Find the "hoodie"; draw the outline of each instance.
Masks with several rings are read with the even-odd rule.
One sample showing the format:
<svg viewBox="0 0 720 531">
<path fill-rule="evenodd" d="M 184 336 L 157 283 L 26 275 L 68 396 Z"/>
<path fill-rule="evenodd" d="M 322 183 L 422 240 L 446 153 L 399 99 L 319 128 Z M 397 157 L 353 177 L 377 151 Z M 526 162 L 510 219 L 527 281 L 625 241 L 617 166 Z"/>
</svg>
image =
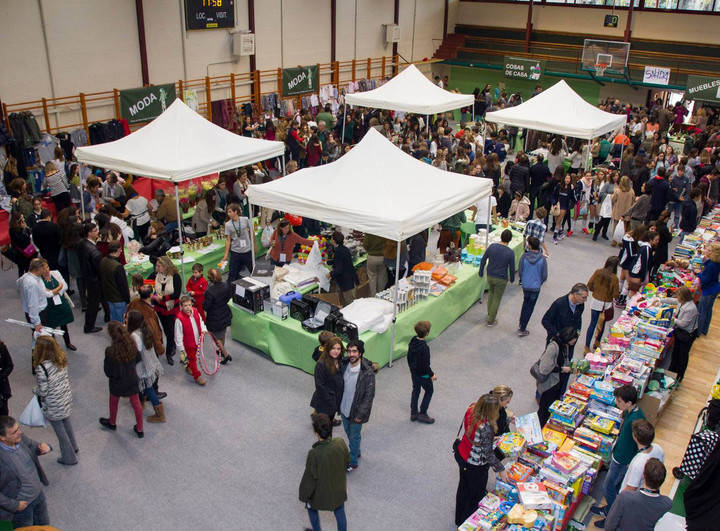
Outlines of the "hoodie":
<svg viewBox="0 0 720 531">
<path fill-rule="evenodd" d="M 540 291 L 542 284 L 546 281 L 548 276 L 547 261 L 543 254 L 539 251 L 526 251 L 522 256 L 519 263 L 519 276 L 523 289 L 529 291 Z"/>
<path fill-rule="evenodd" d="M 430 351 L 426 341 L 421 339 L 420 340 L 417 336 L 412 338 L 409 344 L 407 359 L 411 374 L 424 378 L 431 378 L 434 374 L 430 366 Z"/>
</svg>

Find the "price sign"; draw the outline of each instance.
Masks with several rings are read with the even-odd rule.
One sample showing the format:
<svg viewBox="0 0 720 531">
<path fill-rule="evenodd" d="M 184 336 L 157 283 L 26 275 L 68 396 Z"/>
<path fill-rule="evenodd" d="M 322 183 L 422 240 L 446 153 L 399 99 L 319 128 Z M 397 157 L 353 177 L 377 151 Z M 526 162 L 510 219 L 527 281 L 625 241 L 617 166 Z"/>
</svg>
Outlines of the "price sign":
<svg viewBox="0 0 720 531">
<path fill-rule="evenodd" d="M 233 28 L 235 25 L 235 19 L 234 0 L 185 0 L 186 22 L 186 29 L 191 30 L 225 28 Z"/>
<path fill-rule="evenodd" d="M 659 85 L 669 85 L 671 69 L 669 68 L 645 65 L 644 70 L 643 83 Z"/>
</svg>

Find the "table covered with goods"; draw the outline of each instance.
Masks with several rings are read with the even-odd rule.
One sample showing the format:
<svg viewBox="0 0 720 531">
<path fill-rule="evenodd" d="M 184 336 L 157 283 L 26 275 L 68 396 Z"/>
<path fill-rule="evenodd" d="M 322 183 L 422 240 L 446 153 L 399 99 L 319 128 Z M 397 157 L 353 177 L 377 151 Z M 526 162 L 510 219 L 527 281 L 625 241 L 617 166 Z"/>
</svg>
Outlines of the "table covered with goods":
<svg viewBox="0 0 720 531">
<path fill-rule="evenodd" d="M 597 349 L 572 362 L 576 377 L 562 397 L 550 406 L 550 419 L 541 430 L 535 413 L 516 419 L 515 431 L 500 437 L 498 447 L 509 457 L 506 463 L 507 481 L 496 480 L 493 490 L 481 501 L 477 510 L 459 529 L 463 531 L 532 529 L 536 530 L 583 529 L 594 500 L 589 495 L 602 467 L 608 463 L 621 423 L 621 411 L 614 407 L 614 388 L 628 384 L 637 387 L 640 398 L 639 404 L 648 419 L 655 419 L 669 398 L 676 381 L 672 375 L 659 367 L 670 351 L 673 321 L 677 307 L 660 300 L 671 296 L 680 285 L 692 285 L 696 280 L 693 274 L 665 275 L 662 282 L 648 287 L 629 301 L 627 308 L 611 326 L 609 333 Z"/>
<path fill-rule="evenodd" d="M 251 288 L 257 299 L 252 304 L 247 301 L 248 292 L 230 303 L 233 316 L 231 331 L 233 339 L 266 353 L 277 363 L 290 365 L 309 373 L 313 373 L 315 363 L 310 355 L 318 344 L 318 332 L 327 329 L 347 340 L 359 337 L 365 342 L 365 357 L 382 366 L 388 363 L 391 350 L 391 326 L 395 286 L 380 292 L 373 298 L 361 298 L 342 308 L 325 300 L 322 294 L 317 297 L 309 294 L 284 302 L 285 297 L 273 292 L 269 280 L 254 278 L 244 282 L 267 285 Z M 418 265 L 413 275 L 400 280 L 398 290 L 398 310 L 392 354 L 393 360 L 406 355 L 408 342 L 415 334 L 413 327 L 418 320 L 429 320 L 432 324 L 430 339 L 436 337 L 477 301 L 481 294 L 483 287 L 474 258 L 461 262 L 461 251 L 456 249 L 451 262 L 445 262 L 445 257 L 437 255 Z M 518 261 L 523 251 L 521 233 L 514 233 L 510 245 Z M 477 241 L 472 248 L 472 252 L 481 254 L 483 249 Z M 490 234 L 490 242 L 499 241 L 500 231 Z"/>
</svg>

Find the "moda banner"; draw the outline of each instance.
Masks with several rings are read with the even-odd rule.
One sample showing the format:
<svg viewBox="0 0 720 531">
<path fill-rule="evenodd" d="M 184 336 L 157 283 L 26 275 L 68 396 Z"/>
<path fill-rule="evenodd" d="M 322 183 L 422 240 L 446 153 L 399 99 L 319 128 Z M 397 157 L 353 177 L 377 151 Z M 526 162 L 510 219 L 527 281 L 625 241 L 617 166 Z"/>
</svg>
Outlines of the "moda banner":
<svg viewBox="0 0 720 531">
<path fill-rule="evenodd" d="M 121 115 L 130 123 L 134 123 L 150 121 L 160 115 L 176 98 L 175 83 L 160 85 L 123 90 L 120 91 L 120 99 Z"/>
<path fill-rule="evenodd" d="M 504 61 L 504 73 L 505 77 L 516 79 L 523 79 L 533 81 L 539 81 L 545 66 L 545 62 L 540 60 L 535 60 L 524 58 L 520 58 L 505 56 Z"/>
<path fill-rule="evenodd" d="M 686 92 L 685 96 L 687 99 L 714 102 L 720 102 L 720 76 L 711 77 L 692 75 L 688 75 Z"/>
<path fill-rule="evenodd" d="M 286 68 L 282 70 L 282 97 L 293 96 L 311 92 L 317 92 L 319 88 L 319 73 L 317 64 L 316 65 L 306 66 L 294 68 Z"/>
</svg>

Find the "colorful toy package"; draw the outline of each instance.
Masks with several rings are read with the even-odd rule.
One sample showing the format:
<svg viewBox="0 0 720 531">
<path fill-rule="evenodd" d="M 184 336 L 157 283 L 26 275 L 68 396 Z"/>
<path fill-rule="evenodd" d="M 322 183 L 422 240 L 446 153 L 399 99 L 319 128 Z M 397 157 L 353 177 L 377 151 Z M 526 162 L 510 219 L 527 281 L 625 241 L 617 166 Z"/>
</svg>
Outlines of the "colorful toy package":
<svg viewBox="0 0 720 531">
<path fill-rule="evenodd" d="M 543 483 L 535 482 L 524 482 L 518 484 L 519 499 L 524 508 L 529 509 L 552 509 L 552 504 L 550 498 Z"/>
<path fill-rule="evenodd" d="M 498 441 L 496 447 L 506 455 L 517 455 L 523 452 L 526 442 L 524 437 L 522 434 L 515 432 L 510 432 L 502 435 Z"/>
<path fill-rule="evenodd" d="M 527 481 L 534 473 L 533 469 L 521 463 L 516 461 L 507 469 L 506 469 L 508 481 L 515 484 Z"/>
</svg>

